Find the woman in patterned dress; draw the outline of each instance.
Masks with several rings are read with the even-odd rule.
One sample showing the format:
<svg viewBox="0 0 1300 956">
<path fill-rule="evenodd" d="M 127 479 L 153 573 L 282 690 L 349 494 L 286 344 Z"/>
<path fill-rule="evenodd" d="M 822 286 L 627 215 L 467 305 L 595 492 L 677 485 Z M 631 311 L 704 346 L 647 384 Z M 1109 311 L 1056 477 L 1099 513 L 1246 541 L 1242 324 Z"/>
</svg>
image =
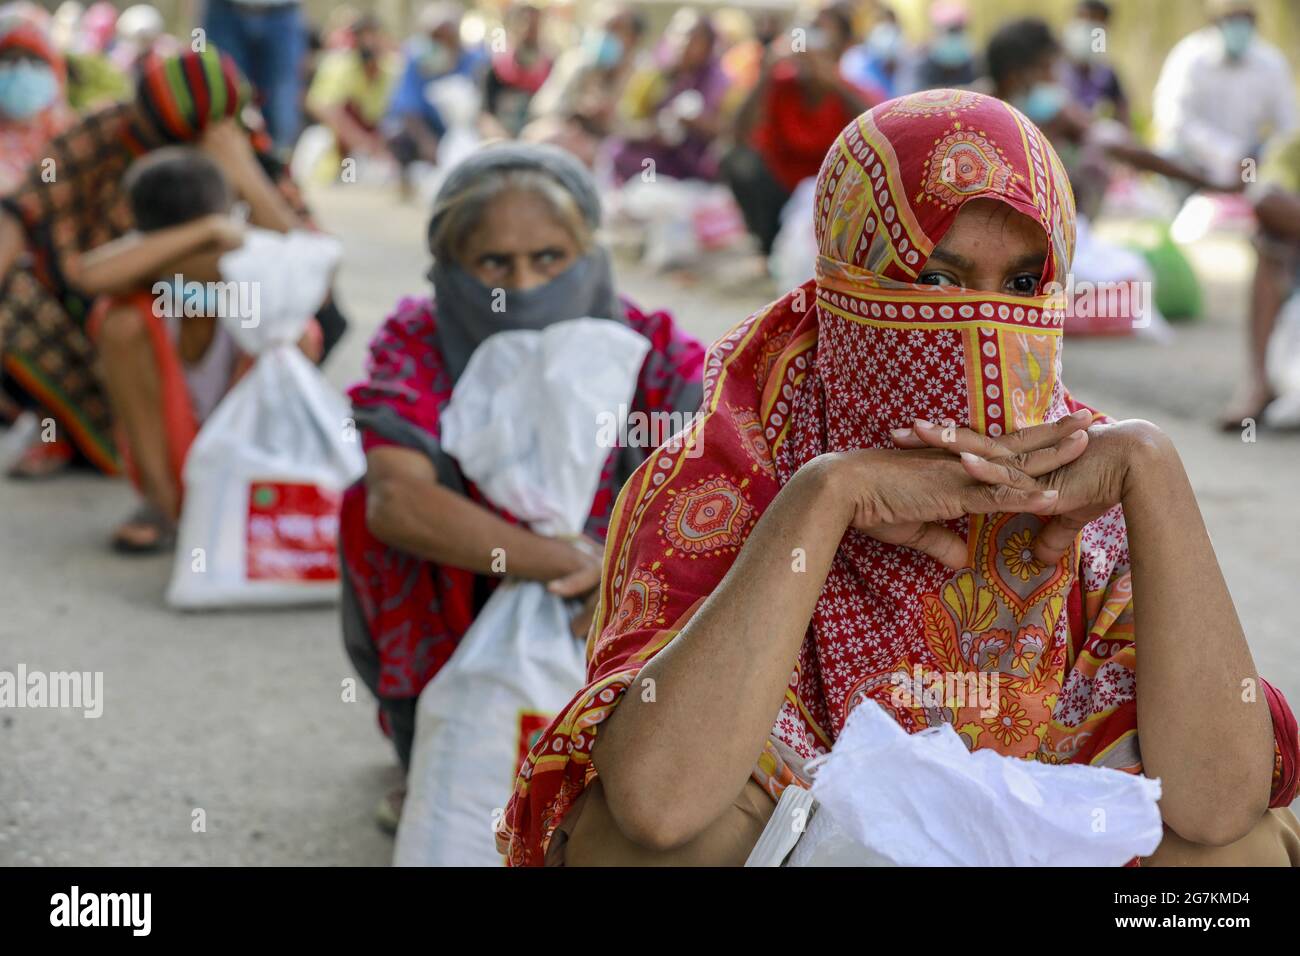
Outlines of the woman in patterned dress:
<svg viewBox="0 0 1300 956">
<path fill-rule="evenodd" d="M 1149 421 L 1112 421 L 1073 399 L 1060 379 L 1063 285 L 1072 260 L 1075 212 L 1068 179 L 1043 134 L 1009 104 L 971 92 L 935 89 L 883 103 L 845 127 L 817 179 L 816 226 L 820 254 L 815 278 L 741 323 L 709 350 L 696 459 L 662 447 L 629 479 L 611 520 L 586 687 L 540 738 L 521 768 L 498 840 L 510 864 L 743 863 L 784 787 L 809 785 L 806 762 L 829 751 L 854 706 L 882 706 L 909 732 L 947 723 L 972 747 L 1048 763 L 1083 763 L 1160 777 L 1166 834 L 1152 862 L 1292 863 L 1300 862 L 1300 828 L 1291 812 L 1300 761 L 1295 719 L 1282 695 L 1259 677 L 1174 443 Z M 950 676 L 992 684 L 992 701 L 908 693 Z"/>
<path fill-rule="evenodd" d="M 486 501 L 439 445 L 439 417 L 477 345 L 506 329 L 539 329 L 568 318 L 593 317 L 622 322 L 651 341 L 630 411 L 681 421 L 699 409 L 703 347 L 679 331 L 666 312 L 646 313 L 615 293 L 608 255 L 593 237 L 600 222 L 600 202 L 590 174 L 571 155 L 547 146 L 498 145 L 475 154 L 457 167 L 441 188 L 429 229 L 434 297 L 403 299 L 370 344 L 366 380 L 351 389 L 355 418 L 367 456 L 367 476 L 345 495 L 341 517 L 341 550 L 345 573 L 343 619 L 345 645 L 362 678 L 379 699 L 381 721 L 404 768 L 409 764 L 418 694 L 452 654 L 503 572 L 493 554 L 504 548 L 512 576 L 550 582 L 553 593 L 589 599 L 600 577 L 599 552 L 616 492 L 649 450 L 632 446 L 614 450 L 607 461 L 585 527 L 587 538 L 574 541 L 538 536 Z M 393 827 L 403 794 L 399 789 L 381 803 L 379 824 Z M 577 636 L 587 633 L 593 602 L 573 622 Z"/>
</svg>

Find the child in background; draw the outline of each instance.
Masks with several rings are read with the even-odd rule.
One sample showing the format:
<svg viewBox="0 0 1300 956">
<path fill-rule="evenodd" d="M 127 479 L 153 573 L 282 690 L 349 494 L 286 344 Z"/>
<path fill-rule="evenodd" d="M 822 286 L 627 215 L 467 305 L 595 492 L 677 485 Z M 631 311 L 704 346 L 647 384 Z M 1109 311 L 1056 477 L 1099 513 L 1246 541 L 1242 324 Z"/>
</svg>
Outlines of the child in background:
<svg viewBox="0 0 1300 956">
<path fill-rule="evenodd" d="M 221 320 L 254 318 L 230 312 L 244 310 L 251 298 L 244 290 L 221 287 L 220 258 L 244 243 L 244 221 L 233 214 L 234 192 L 219 166 L 201 150 L 179 146 L 156 150 L 131 165 L 125 185 L 137 230 L 90 253 L 85 257 L 135 279 L 132 287 L 100 299 L 90 321 L 90 333 L 99 347 L 101 376 L 117 423 L 118 440 L 130 476 L 146 502 L 134 519 L 120 528 L 113 539 L 115 549 L 128 553 L 154 552 L 170 546 L 181 507 L 183 462 L 197 431 L 248 364 Z M 314 327 L 304 338 L 303 351 L 314 358 L 320 353 L 319 330 Z"/>
</svg>

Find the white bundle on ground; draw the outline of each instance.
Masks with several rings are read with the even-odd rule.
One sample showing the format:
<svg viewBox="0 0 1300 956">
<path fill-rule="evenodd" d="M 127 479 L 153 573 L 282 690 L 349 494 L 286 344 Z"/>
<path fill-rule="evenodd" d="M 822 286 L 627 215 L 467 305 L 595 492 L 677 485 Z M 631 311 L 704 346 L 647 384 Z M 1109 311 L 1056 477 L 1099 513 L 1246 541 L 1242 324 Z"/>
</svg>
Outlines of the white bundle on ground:
<svg viewBox="0 0 1300 956">
<path fill-rule="evenodd" d="M 990 750 L 969 751 L 953 728 L 945 726 L 909 735 L 882 708 L 868 703 L 854 709 L 830 754 L 817 762 L 812 791 L 818 806 L 806 831 L 790 856 L 789 865 L 1014 866 L 1117 866 L 1154 851 L 1162 836 L 1159 781 L 1110 769 L 1071 764 L 1051 765 L 1004 756 Z"/>
<path fill-rule="evenodd" d="M 406 800 L 395 846 L 395 865 L 500 865 L 494 832 L 519 766 L 533 738 L 585 683 L 584 645 L 570 633 L 570 609 L 540 582 L 508 579 L 497 588 L 446 665 L 420 694 Z M 555 324 L 542 331 L 512 331 L 495 334 L 474 352 L 441 419 L 441 445 L 489 500 L 525 521 L 532 530 L 547 537 L 581 533 L 610 450 L 596 441 L 602 416 L 630 403 L 649 342 L 625 326 L 605 319 L 579 319 Z"/>
<path fill-rule="evenodd" d="M 648 178 L 636 175 L 620 188 L 612 204 L 628 219 L 641 225 L 644 238 L 642 261 L 650 269 L 656 271 L 685 266 L 699 266 L 701 257 L 713 251 L 724 249 L 744 238 L 744 221 L 728 187 L 696 180 L 677 180 L 661 174 Z"/>
<path fill-rule="evenodd" d="M 437 164 L 431 165 L 422 162 L 412 169 L 413 178 L 419 185 L 419 193 L 427 204 L 432 204 L 447 176 L 461 162 L 477 151 L 482 140 L 476 126 L 481 110 L 482 95 L 474 81 L 462 75 L 453 74 L 433 80 L 424 87 L 424 97 L 437 110 L 445 125 L 445 130 L 438 143 Z"/>
<path fill-rule="evenodd" d="M 1264 423 L 1275 428 L 1300 428 L 1300 295 L 1293 295 L 1286 302 L 1281 310 L 1267 349 L 1267 370 L 1271 386 L 1278 397 L 1265 409 Z"/>
<path fill-rule="evenodd" d="M 350 407 L 296 346 L 308 321 L 324 299 L 342 248 L 330 237 L 303 231 L 286 235 L 250 229 L 243 246 L 221 258 L 222 275 L 253 308 L 240 315 L 223 315 L 220 320 L 244 351 L 258 357 L 252 368 L 224 397 L 197 434 L 184 463 L 184 502 L 167 602 L 177 608 L 201 608 L 329 602 L 337 599 L 339 586 L 337 547 L 338 510 L 343 490 L 364 472 L 364 458 L 350 422 Z"/>
<path fill-rule="evenodd" d="M 814 276 L 818 251 L 817 241 L 814 233 L 816 178 L 810 177 L 800 182 L 782 209 L 780 216 L 781 227 L 774 241 L 769 260 L 769 270 L 781 289 L 794 289 Z"/>
</svg>

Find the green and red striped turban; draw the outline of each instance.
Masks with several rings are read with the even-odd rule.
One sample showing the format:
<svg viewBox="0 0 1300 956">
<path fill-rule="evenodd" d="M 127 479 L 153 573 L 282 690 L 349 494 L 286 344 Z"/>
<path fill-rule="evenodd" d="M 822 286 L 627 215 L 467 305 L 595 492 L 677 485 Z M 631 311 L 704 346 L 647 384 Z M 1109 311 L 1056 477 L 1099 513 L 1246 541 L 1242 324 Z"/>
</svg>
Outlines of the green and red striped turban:
<svg viewBox="0 0 1300 956">
<path fill-rule="evenodd" d="M 142 70 L 137 87 L 137 100 L 144 114 L 165 138 L 174 142 L 189 142 L 198 139 L 210 124 L 238 116 L 251 97 L 251 88 L 231 58 L 209 45 L 203 52 L 188 51 L 177 55 L 150 57 Z"/>
</svg>

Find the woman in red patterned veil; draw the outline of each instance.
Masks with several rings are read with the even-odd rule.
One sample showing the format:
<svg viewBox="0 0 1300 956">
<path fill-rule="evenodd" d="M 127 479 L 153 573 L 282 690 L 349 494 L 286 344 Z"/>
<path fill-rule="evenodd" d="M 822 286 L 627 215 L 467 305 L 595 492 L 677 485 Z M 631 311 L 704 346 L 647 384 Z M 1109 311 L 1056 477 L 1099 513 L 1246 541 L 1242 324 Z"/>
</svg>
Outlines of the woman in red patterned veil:
<svg viewBox="0 0 1300 956">
<path fill-rule="evenodd" d="M 1001 101 L 964 91 L 933 90 L 883 103 L 847 126 L 825 159 L 816 188 L 817 277 L 745 320 L 710 349 L 703 412 L 687 442 L 658 449 L 625 485 L 615 508 L 605 553 L 600 606 L 589 641 L 589 682 L 527 755 L 498 835 L 509 863 L 743 863 L 783 787 L 808 785 L 805 763 L 830 749 L 853 706 L 882 706 L 909 731 L 948 722 L 973 747 L 1049 763 L 1084 762 L 1162 778 L 1166 836 L 1153 862 L 1300 862 L 1300 828 L 1286 807 L 1297 796 L 1297 723 L 1281 694 L 1259 678 L 1173 443 L 1149 422 L 1109 420 L 1073 400 L 1059 378 L 1064 284 L 1073 253 L 1074 211 L 1069 183 L 1051 146 L 1024 116 Z M 934 686 L 990 689 L 987 694 L 925 694 Z"/>
</svg>

